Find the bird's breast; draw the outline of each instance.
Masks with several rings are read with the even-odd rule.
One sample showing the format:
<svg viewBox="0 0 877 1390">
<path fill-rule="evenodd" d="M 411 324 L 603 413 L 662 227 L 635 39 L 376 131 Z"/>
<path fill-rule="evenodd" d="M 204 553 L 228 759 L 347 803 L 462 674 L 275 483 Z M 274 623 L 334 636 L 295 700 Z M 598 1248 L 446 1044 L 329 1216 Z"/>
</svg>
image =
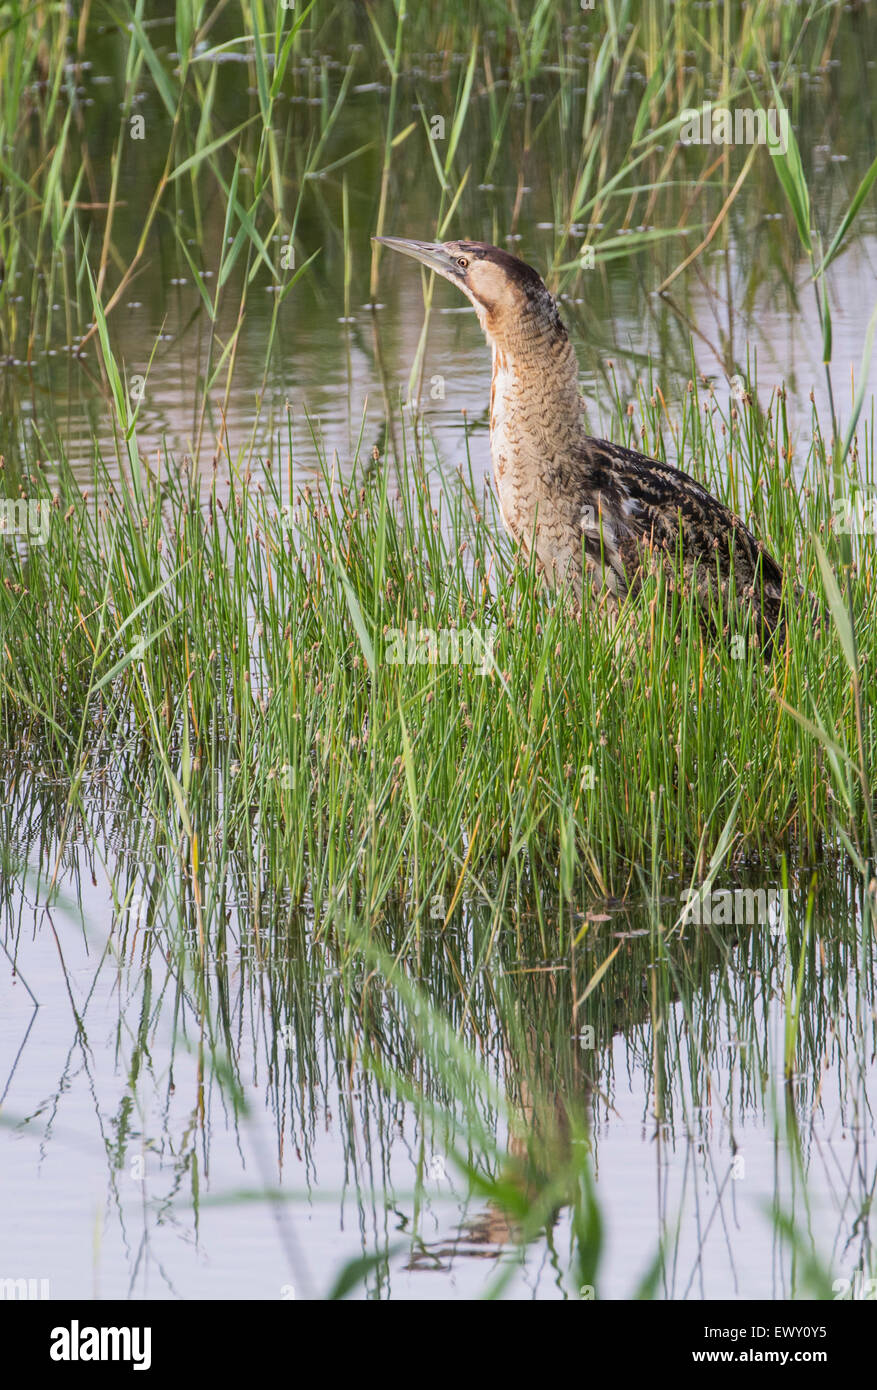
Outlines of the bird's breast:
<svg viewBox="0 0 877 1390">
<path fill-rule="evenodd" d="M 490 435 L 492 464 L 502 518 L 508 530 L 519 540 L 531 529 L 537 499 L 541 467 L 534 430 L 513 371 L 496 352 L 491 392 Z"/>
</svg>

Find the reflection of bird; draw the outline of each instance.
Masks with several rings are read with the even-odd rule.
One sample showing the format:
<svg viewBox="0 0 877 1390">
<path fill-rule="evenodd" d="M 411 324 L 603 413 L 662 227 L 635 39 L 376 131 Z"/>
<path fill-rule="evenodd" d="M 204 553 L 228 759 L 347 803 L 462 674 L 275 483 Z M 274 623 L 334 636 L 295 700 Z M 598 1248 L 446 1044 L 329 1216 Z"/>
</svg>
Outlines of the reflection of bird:
<svg viewBox="0 0 877 1390">
<path fill-rule="evenodd" d="M 586 433 L 576 357 L 554 300 L 535 270 L 495 245 L 465 241 L 432 243 L 378 237 L 383 244 L 412 257 L 451 281 L 471 300 L 494 353 L 490 411 L 491 452 L 501 513 L 507 529 L 528 553 L 535 536 L 536 565 L 549 584 L 571 583 L 580 602 L 583 585 L 604 598 L 613 615 L 626 594 L 638 587 L 645 571 L 657 564 L 665 569 L 671 587 L 680 576 L 686 591 L 693 590 L 704 607 L 732 595 L 753 607 L 765 638 L 777 628 L 781 612 L 782 570 L 739 519 L 697 482 L 678 469 Z"/>
</svg>

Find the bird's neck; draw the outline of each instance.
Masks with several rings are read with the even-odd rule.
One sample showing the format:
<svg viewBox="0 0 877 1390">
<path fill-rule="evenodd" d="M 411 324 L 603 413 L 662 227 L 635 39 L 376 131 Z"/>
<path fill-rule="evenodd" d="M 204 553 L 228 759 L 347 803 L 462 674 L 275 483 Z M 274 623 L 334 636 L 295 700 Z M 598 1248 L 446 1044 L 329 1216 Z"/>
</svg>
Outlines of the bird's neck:
<svg viewBox="0 0 877 1390">
<path fill-rule="evenodd" d="M 518 315 L 508 329 L 503 325 L 485 325 L 493 348 L 493 378 L 491 400 L 491 428 L 538 436 L 547 441 L 568 442 L 585 434 L 584 412 L 578 385 L 578 365 L 572 344 L 551 300 L 551 312 L 534 309 Z"/>
</svg>

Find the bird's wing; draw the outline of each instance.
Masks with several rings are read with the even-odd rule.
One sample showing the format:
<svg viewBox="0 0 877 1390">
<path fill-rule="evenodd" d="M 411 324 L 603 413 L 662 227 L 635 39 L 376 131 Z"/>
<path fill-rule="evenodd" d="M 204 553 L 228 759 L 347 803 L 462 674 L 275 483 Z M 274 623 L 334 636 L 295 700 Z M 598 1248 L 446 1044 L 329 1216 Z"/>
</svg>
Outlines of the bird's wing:
<svg viewBox="0 0 877 1390">
<path fill-rule="evenodd" d="M 583 522 L 586 550 L 601 553 L 603 564 L 622 565 L 628 585 L 643 563 L 644 552 L 660 549 L 672 556 L 680 550 L 686 574 L 697 563 L 708 583 L 717 572 L 725 579 L 733 568 L 737 592 L 751 591 L 770 604 L 780 604 L 783 577 L 781 568 L 736 515 L 711 495 L 701 484 L 677 468 L 605 440 L 587 439 L 583 462 L 588 479 L 586 492 L 596 500 L 597 517 L 587 515 Z"/>
</svg>

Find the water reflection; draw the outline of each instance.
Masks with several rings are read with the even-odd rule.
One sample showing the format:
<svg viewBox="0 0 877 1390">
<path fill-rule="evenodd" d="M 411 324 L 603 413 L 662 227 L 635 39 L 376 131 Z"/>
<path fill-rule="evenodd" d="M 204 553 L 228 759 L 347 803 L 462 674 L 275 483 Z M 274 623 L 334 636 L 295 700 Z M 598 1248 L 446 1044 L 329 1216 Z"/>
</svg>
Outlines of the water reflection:
<svg viewBox="0 0 877 1390">
<path fill-rule="evenodd" d="M 373 1294 L 472 1294 L 483 1288 L 484 1268 L 518 1295 L 573 1296 L 579 1284 L 573 1259 L 584 1167 L 594 1161 L 596 1201 L 607 1216 L 600 1293 L 627 1297 L 663 1247 L 658 1293 L 668 1297 L 789 1296 L 795 1291 L 792 1250 L 774 1231 L 766 1203 L 808 1224 L 835 1276 L 870 1267 L 875 1034 L 873 941 L 859 886 L 849 878 L 823 881 L 810 929 L 805 931 L 807 874 L 790 893 L 790 921 L 779 931 L 758 924 L 673 930 L 679 895 L 637 904 L 598 904 L 572 913 L 569 950 L 546 960 L 535 901 L 468 902 L 448 930 L 425 923 L 419 950 L 401 957 L 410 984 L 400 994 L 363 948 L 362 924 L 338 914 L 328 925 L 287 905 L 242 863 L 211 872 L 200 914 L 185 862 L 149 843 L 148 825 L 120 784 L 90 785 L 83 815 L 65 820 L 63 792 L 19 769 L 7 769 L 3 838 L 26 873 L 3 873 L 3 1054 L 4 1117 L 18 1139 L 8 1152 L 19 1215 L 4 1215 L 6 1260 L 51 1278 L 53 1298 L 93 1289 L 104 1295 L 285 1297 L 326 1291 L 330 1274 L 361 1253 L 388 1252 L 368 1277 Z M 789 1082 L 782 1084 L 793 982 L 803 952 L 800 1019 Z M 402 909 L 369 938 L 396 953 L 410 935 Z M 607 987 L 588 993 L 588 983 L 614 950 Z M 477 1063 L 454 1056 L 455 1038 L 470 1044 Z M 62 1249 L 52 1235 L 59 1220 L 66 1226 Z"/>
</svg>

